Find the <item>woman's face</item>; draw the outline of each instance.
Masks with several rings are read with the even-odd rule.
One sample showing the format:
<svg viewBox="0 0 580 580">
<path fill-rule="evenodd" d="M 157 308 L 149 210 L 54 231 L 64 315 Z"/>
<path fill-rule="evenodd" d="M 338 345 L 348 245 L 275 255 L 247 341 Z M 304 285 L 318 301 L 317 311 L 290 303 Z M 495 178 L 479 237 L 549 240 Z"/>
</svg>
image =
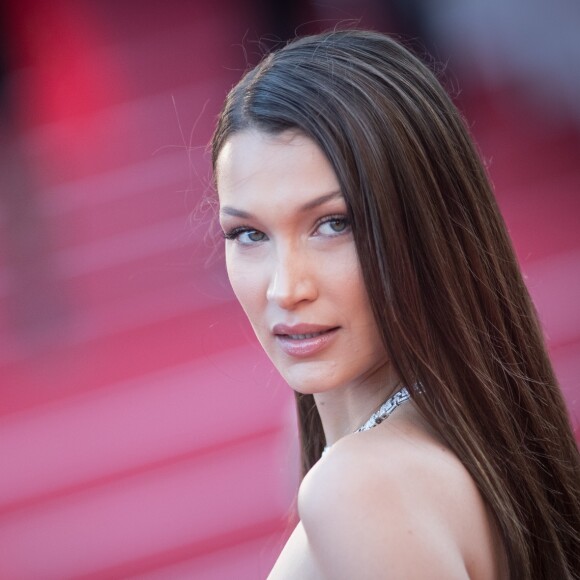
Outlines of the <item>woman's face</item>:
<svg viewBox="0 0 580 580">
<path fill-rule="evenodd" d="M 303 393 L 316 393 L 365 385 L 375 388 L 380 386 L 388 375 L 388 357 L 379 337 L 363 281 L 345 204 L 335 173 L 319 147 L 310 139 L 299 133 L 290 131 L 274 136 L 248 129 L 228 139 L 218 157 L 217 180 L 220 205 L 220 222 L 226 238 L 226 262 L 230 282 L 263 347 L 277 368 L 292 388 Z"/>
</svg>

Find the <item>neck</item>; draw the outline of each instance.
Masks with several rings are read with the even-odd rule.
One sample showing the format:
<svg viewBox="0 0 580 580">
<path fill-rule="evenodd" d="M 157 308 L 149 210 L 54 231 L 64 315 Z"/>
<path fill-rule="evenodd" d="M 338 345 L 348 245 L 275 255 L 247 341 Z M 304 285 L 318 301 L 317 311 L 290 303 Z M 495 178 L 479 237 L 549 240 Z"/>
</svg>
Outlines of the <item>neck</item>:
<svg viewBox="0 0 580 580">
<path fill-rule="evenodd" d="M 382 377 L 381 381 L 373 380 L 368 380 L 355 384 L 333 389 L 330 391 L 313 394 L 321 420 L 327 446 L 334 444 L 337 440 L 355 431 L 368 420 L 371 415 L 380 407 L 382 403 L 400 387 L 398 377 L 394 377 L 390 372 L 388 377 L 381 373 Z"/>
</svg>

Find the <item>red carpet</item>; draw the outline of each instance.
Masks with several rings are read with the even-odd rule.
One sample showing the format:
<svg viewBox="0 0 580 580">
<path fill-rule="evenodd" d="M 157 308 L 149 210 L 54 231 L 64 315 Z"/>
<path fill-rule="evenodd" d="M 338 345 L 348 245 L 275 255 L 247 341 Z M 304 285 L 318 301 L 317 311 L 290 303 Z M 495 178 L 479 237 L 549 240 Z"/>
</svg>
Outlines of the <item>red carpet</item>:
<svg viewBox="0 0 580 580">
<path fill-rule="evenodd" d="M 156 2 L 54 2 L 43 4 L 29 0 L 16 5 L 12 14 L 23 55 L 18 106 L 23 188 L 29 207 L 22 223 L 39 224 L 37 248 L 23 265 L 8 250 L 0 255 L 0 578 L 60 578 L 261 578 L 269 569 L 286 532 L 297 480 L 297 454 L 290 393 L 262 354 L 229 290 L 219 254 L 220 240 L 209 234 L 211 182 L 206 145 L 223 97 L 245 66 L 240 42 L 251 18 L 240 3 Z M 569 128 L 543 125 L 510 94 L 472 102 L 467 113 L 485 157 L 528 281 L 545 327 L 554 361 L 576 425 L 580 425 L 578 406 L 580 366 L 580 233 L 580 139 Z M 5 248 L 14 243 L 15 204 L 1 202 L 0 243 Z"/>
</svg>

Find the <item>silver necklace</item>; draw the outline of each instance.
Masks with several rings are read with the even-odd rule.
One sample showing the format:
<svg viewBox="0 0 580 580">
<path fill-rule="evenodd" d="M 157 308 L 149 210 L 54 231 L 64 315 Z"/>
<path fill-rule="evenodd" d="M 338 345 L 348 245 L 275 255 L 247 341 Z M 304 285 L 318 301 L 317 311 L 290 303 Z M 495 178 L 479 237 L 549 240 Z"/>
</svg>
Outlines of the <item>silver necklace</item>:
<svg viewBox="0 0 580 580">
<path fill-rule="evenodd" d="M 404 386 L 386 400 L 376 412 L 372 414 L 370 418 L 360 427 L 353 432 L 356 433 L 369 430 L 383 422 L 388 417 L 393 413 L 395 409 L 410 398 L 410 394 L 407 388 Z M 331 446 L 325 446 L 321 456 L 324 456 Z"/>
</svg>

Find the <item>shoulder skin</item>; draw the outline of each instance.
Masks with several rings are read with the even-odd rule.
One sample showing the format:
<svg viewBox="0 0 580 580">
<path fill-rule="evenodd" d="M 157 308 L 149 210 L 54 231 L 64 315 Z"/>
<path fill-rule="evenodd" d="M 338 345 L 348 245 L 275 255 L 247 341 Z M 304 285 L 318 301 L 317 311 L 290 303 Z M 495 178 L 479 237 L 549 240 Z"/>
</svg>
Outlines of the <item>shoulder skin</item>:
<svg viewBox="0 0 580 580">
<path fill-rule="evenodd" d="M 487 510 L 471 477 L 456 457 L 430 436 L 401 424 L 392 423 L 370 431 L 349 436 L 339 441 L 305 478 L 299 492 L 298 508 L 312 555 L 323 578 L 341 579 L 412 578 L 447 579 L 490 579 L 498 577 L 494 543 L 495 537 Z"/>
</svg>

